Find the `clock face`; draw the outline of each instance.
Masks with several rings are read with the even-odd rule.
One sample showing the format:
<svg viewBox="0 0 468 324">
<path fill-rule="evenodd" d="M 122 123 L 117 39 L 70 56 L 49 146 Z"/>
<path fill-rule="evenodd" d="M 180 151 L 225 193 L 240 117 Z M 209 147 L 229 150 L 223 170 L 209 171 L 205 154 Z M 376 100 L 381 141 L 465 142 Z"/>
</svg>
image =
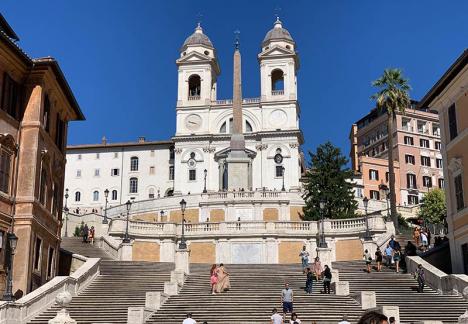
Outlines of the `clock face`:
<svg viewBox="0 0 468 324">
<path fill-rule="evenodd" d="M 188 165 L 190 168 L 194 168 L 196 166 L 196 162 L 192 157 L 189 161 L 188 159 Z"/>
<path fill-rule="evenodd" d="M 187 116 L 185 120 L 185 124 L 187 129 L 192 130 L 196 130 L 200 128 L 202 123 L 202 119 L 199 115 L 195 114 L 190 114 L 192 115 Z"/>
<path fill-rule="evenodd" d="M 280 127 L 284 125 L 287 121 L 287 117 L 286 113 L 283 110 L 277 109 L 272 112 L 271 113 L 269 117 L 270 124 L 274 127 Z"/>
</svg>

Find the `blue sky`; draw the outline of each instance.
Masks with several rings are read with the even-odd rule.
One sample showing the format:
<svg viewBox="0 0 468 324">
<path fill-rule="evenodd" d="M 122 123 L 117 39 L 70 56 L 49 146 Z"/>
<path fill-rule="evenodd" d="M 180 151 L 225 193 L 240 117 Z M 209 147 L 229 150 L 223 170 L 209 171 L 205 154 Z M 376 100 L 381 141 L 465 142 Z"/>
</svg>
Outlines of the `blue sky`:
<svg viewBox="0 0 468 324">
<path fill-rule="evenodd" d="M 298 76 L 299 98 L 302 110 L 301 123 L 306 143 L 302 149 L 309 150 L 328 140 L 341 147 L 347 156 L 349 149 L 348 136 L 351 124 L 365 114 L 373 105 L 369 98 L 373 91 L 370 82 L 378 77 L 386 67 L 401 67 L 410 80 L 413 89 L 411 94 L 414 99 L 420 99 L 468 45 L 467 1 L 411 0 L 380 1 L 370 0 L 352 1 L 346 0 L 298 1 L 222 1 L 88 0 L 57 0 L 41 1 L 39 8 L 37 1 L 15 0 L 1 0 L 0 10 L 20 37 L 20 46 L 33 57 L 52 56 L 58 59 L 64 72 L 87 119 L 83 122 L 72 123 L 69 134 L 69 144 L 97 143 L 104 134 L 111 142 L 136 140 L 139 135 L 151 140 L 169 139 L 175 133 L 175 109 L 177 85 L 177 69 L 175 62 L 184 39 L 192 33 L 197 21 L 197 14 L 201 12 L 203 28 L 217 49 L 222 73 L 218 82 L 218 99 L 230 98 L 232 93 L 232 70 L 233 30 L 241 30 L 243 93 L 245 97 L 257 97 L 259 93 L 259 66 L 256 58 L 264 35 L 273 26 L 275 10 L 279 6 L 281 19 L 297 43 L 301 64 Z"/>
</svg>

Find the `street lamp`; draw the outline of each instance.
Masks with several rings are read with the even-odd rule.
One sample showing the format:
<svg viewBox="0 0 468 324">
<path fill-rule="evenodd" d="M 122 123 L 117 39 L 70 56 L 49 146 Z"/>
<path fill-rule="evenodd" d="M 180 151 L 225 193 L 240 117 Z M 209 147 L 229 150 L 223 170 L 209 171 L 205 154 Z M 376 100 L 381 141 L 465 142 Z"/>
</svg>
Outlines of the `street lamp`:
<svg viewBox="0 0 468 324">
<path fill-rule="evenodd" d="M 129 213 L 132 203 L 129 199 L 126 203 L 127 214 L 126 223 L 126 229 L 124 238 L 122 242 L 125 243 L 130 243 L 130 240 L 128 232 L 129 224 Z"/>
<path fill-rule="evenodd" d="M 185 221 L 185 216 L 186 202 L 183 198 L 180 202 L 181 211 L 182 213 L 182 232 L 181 239 L 179 243 L 179 249 L 181 250 L 185 250 L 187 249 L 187 245 L 185 239 L 184 233 Z"/>
<path fill-rule="evenodd" d="M 207 169 L 204 169 L 204 186 L 203 193 L 207 193 L 206 183 L 207 175 Z"/>
<path fill-rule="evenodd" d="M 14 301 L 15 299 L 12 291 L 13 289 L 13 280 L 12 276 L 13 270 L 13 261 L 16 248 L 17 244 L 18 238 L 14 233 L 7 233 L 7 251 L 6 255 L 7 259 L 7 272 L 8 270 L 7 276 L 5 294 L 4 292 L 3 299 L 5 301 Z"/>
<path fill-rule="evenodd" d="M 108 224 L 107 213 L 108 200 L 109 190 L 107 189 L 105 189 L 104 194 L 105 198 L 105 202 L 104 217 L 102 223 L 103 224 Z"/>
<path fill-rule="evenodd" d="M 280 167 L 282 168 L 282 187 L 281 191 L 285 191 L 284 176 L 285 171 L 285 167 L 284 166 Z"/>
<path fill-rule="evenodd" d="M 326 248 L 328 247 L 325 239 L 324 226 L 324 216 L 326 204 L 325 200 L 320 200 L 319 206 L 320 208 L 320 219 L 321 219 L 320 223 L 321 229 L 320 227 L 319 246 L 321 248 Z"/>
<path fill-rule="evenodd" d="M 64 194 L 65 200 L 65 205 L 63 209 L 65 213 L 65 237 L 68 237 L 68 222 L 69 208 L 67 206 L 67 201 L 69 197 L 69 190 L 67 187 L 65 190 L 65 196 Z"/>
<path fill-rule="evenodd" d="M 365 217 L 366 229 L 365 233 L 364 240 L 371 240 L 372 238 L 369 231 L 368 214 L 368 203 L 369 199 L 366 197 L 364 197 L 363 200 L 363 202 L 365 210 Z"/>
</svg>

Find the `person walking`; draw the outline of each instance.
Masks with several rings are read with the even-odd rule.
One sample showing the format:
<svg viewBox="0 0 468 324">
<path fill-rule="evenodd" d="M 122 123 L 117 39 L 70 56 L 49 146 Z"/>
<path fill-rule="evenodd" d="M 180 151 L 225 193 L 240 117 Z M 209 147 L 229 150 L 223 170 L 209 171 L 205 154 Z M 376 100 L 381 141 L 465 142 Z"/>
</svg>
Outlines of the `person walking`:
<svg viewBox="0 0 468 324">
<path fill-rule="evenodd" d="M 89 239 L 92 245 L 94 245 L 95 231 L 95 230 L 94 226 L 91 226 L 90 230 L 89 228 Z"/>
<path fill-rule="evenodd" d="M 425 285 L 425 274 L 421 264 L 419 264 L 415 274 L 418 284 L 418 292 L 422 293 Z"/>
<path fill-rule="evenodd" d="M 293 301 L 294 297 L 293 290 L 290 288 L 288 283 L 285 283 L 285 287 L 282 291 L 281 297 L 281 301 L 283 308 L 283 314 L 292 313 L 293 311 Z"/>
<path fill-rule="evenodd" d="M 83 234 L 82 232 L 83 238 L 83 243 L 87 243 L 88 241 L 89 229 L 87 224 L 85 224 L 83 228 Z"/>
<path fill-rule="evenodd" d="M 358 322 L 358 324 L 388 324 L 388 317 L 376 311 L 368 311 L 362 315 Z"/>
<path fill-rule="evenodd" d="M 330 294 L 330 290 L 332 275 L 330 268 L 329 269 L 328 265 L 325 265 L 325 268 L 322 275 L 323 275 L 323 279 L 324 293 L 326 294 Z"/>
<path fill-rule="evenodd" d="M 307 279 L 306 280 L 306 285 L 305 290 L 307 294 L 312 294 L 313 284 L 314 278 L 315 280 L 315 275 L 312 270 L 311 270 L 309 266 L 306 270 Z"/>
<path fill-rule="evenodd" d="M 426 234 L 425 230 L 422 230 L 420 234 L 420 239 L 422 247 L 422 251 L 426 251 L 428 247 L 428 243 L 427 232 Z"/>
<path fill-rule="evenodd" d="M 370 273 L 371 271 L 371 265 L 372 259 L 371 255 L 367 249 L 364 252 L 363 257 L 366 263 L 366 272 Z"/>
<path fill-rule="evenodd" d="M 291 315 L 291 318 L 289 322 L 291 324 L 301 324 L 301 320 L 300 320 L 295 312 L 294 311 Z"/>
<path fill-rule="evenodd" d="M 375 253 L 375 258 L 377 266 L 377 272 L 380 272 L 382 268 L 382 265 L 383 255 L 379 247 L 377 247 L 377 249 Z"/>
<path fill-rule="evenodd" d="M 390 245 L 391 244 L 387 244 L 387 246 L 385 250 L 386 266 L 389 267 L 391 266 L 393 259 L 393 250 Z"/>
<path fill-rule="evenodd" d="M 342 321 L 341 321 L 337 324 L 352 324 L 346 319 L 348 319 L 346 314 L 345 313 L 342 317 Z"/>
<path fill-rule="evenodd" d="M 315 274 L 317 280 L 319 280 L 321 277 L 323 270 L 319 257 L 317 256 L 315 259 L 314 265 L 313 266 L 313 270 Z"/>
<path fill-rule="evenodd" d="M 413 240 L 415 241 L 416 247 L 419 247 L 420 239 L 420 231 L 418 227 L 415 227 L 413 231 Z"/>
<path fill-rule="evenodd" d="M 195 324 L 197 323 L 193 318 L 192 320 L 192 315 L 193 314 L 189 313 L 186 315 L 186 319 L 181 323 L 184 324 Z"/>
<path fill-rule="evenodd" d="M 221 263 L 217 269 L 216 272 L 217 275 L 216 292 L 220 293 L 228 290 L 231 289 L 230 280 L 230 275 L 226 270 L 223 264 Z"/>
<path fill-rule="evenodd" d="M 398 250 L 395 250 L 393 255 L 393 259 L 395 263 L 396 273 L 399 273 L 399 267 L 401 259 L 401 253 L 400 249 L 396 249 Z"/>
<path fill-rule="evenodd" d="M 304 274 L 306 269 L 309 265 L 309 253 L 310 252 L 306 251 L 306 246 L 304 245 L 301 252 L 300 251 L 299 255 L 301 259 L 302 265 L 302 270 Z"/>
<path fill-rule="evenodd" d="M 283 319 L 283 317 L 279 314 L 278 313 L 276 308 L 273 308 L 272 312 L 272 316 L 269 318 L 271 319 L 270 323 L 273 324 L 284 324 Z"/>
<path fill-rule="evenodd" d="M 215 264 L 213 264 L 210 270 L 210 276 L 211 292 L 212 294 L 216 294 L 216 286 L 218 281 L 217 272 L 217 265 Z"/>
</svg>

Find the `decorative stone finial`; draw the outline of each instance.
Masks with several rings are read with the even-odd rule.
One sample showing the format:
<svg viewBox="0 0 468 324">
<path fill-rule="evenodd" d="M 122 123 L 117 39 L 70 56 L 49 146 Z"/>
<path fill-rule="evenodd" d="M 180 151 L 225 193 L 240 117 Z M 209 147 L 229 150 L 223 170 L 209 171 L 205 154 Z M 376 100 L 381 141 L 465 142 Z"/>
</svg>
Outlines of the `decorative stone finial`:
<svg viewBox="0 0 468 324">
<path fill-rule="evenodd" d="M 274 28 L 282 28 L 282 23 L 279 18 L 279 15 L 278 17 L 277 15 L 276 20 L 274 24 Z"/>
<path fill-rule="evenodd" d="M 199 22 L 198 21 L 197 26 L 195 29 L 195 33 L 198 33 L 203 34 L 203 30 L 201 26 L 201 23 Z"/>
<path fill-rule="evenodd" d="M 55 299 L 56 303 L 62 308 L 59 312 L 58 310 L 56 317 L 48 321 L 48 324 L 76 324 L 77 322 L 73 319 L 71 318 L 67 309 L 66 308 L 71 302 L 72 301 L 72 297 L 70 293 L 67 291 L 65 291 L 58 294 L 57 295 Z"/>
</svg>

